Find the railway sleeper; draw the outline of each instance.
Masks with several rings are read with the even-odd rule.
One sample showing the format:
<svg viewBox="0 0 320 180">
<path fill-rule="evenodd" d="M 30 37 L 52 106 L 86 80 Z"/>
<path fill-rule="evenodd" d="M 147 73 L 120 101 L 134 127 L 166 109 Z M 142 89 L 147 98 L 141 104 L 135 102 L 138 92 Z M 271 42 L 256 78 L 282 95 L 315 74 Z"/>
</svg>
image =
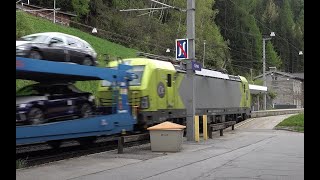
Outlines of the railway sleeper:
<svg viewBox="0 0 320 180">
<path fill-rule="evenodd" d="M 148 140 L 150 138 L 149 133 L 146 133 L 142 134 L 132 135 L 122 136 L 118 137 L 118 154 L 123 154 L 123 150 L 126 143 L 135 142 L 135 141 L 144 140 Z"/>
</svg>

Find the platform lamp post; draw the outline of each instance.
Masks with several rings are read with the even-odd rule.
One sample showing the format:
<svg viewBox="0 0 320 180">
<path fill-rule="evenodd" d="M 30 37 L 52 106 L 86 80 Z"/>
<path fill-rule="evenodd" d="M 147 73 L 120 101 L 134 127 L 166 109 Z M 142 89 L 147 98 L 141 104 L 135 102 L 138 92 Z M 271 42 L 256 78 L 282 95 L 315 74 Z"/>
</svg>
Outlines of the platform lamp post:
<svg viewBox="0 0 320 180">
<path fill-rule="evenodd" d="M 304 85 L 302 84 L 300 98 L 300 108 L 304 107 L 304 99 L 303 101 L 304 95 L 303 97 L 304 91 Z M 303 51 L 299 51 L 299 56 L 302 56 L 303 55 Z M 299 82 L 302 83 L 301 81 Z"/>
<path fill-rule="evenodd" d="M 267 40 L 271 40 L 273 36 L 274 38 L 275 34 L 274 32 L 271 32 L 269 36 L 267 37 L 268 36 L 263 37 L 263 85 L 266 86 L 266 78 L 265 73 L 266 65 L 265 60 L 266 62 L 265 53 L 265 41 Z M 266 108 L 267 106 L 267 95 L 268 94 L 264 93 L 264 110 L 268 109 Z"/>
<path fill-rule="evenodd" d="M 203 45 L 204 43 L 204 47 L 203 58 L 202 66 L 204 69 L 205 65 L 205 50 L 206 40 L 204 40 Z"/>
</svg>

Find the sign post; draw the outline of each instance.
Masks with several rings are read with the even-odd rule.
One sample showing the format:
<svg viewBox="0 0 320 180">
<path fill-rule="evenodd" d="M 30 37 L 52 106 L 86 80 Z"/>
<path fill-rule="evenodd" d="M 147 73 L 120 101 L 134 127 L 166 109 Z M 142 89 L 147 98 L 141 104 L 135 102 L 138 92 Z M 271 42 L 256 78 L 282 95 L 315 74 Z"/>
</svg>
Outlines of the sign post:
<svg viewBox="0 0 320 180">
<path fill-rule="evenodd" d="M 187 64 L 186 71 L 186 78 L 188 85 L 187 91 L 188 97 L 186 107 L 187 115 L 186 119 L 187 125 L 187 141 L 195 141 L 195 131 L 194 127 L 195 127 L 194 121 L 195 115 L 195 86 L 194 88 L 195 83 L 194 80 L 195 70 L 201 71 L 201 65 L 195 61 L 195 0 L 187 0 L 187 39 L 176 39 L 176 59 L 181 60 L 185 59 Z"/>
<path fill-rule="evenodd" d="M 176 59 L 179 60 L 188 59 L 188 48 L 189 50 L 188 45 L 189 47 L 188 39 L 176 39 Z"/>
<path fill-rule="evenodd" d="M 187 126 L 187 140 L 190 141 L 195 141 L 195 126 L 194 122 L 195 114 L 195 85 L 194 76 L 195 72 L 193 69 L 192 61 L 195 61 L 195 0 L 187 0 L 187 34 L 188 42 L 187 65 L 186 76 L 188 84 L 187 94 L 189 95 L 188 97 L 186 106 L 187 114 L 186 122 Z"/>
</svg>

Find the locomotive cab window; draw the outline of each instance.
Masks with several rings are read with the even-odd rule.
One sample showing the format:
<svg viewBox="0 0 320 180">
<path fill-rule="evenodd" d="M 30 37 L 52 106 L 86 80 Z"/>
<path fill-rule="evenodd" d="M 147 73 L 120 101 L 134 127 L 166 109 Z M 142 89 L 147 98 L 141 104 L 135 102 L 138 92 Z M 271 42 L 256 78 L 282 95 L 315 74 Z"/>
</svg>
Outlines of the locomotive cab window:
<svg viewBox="0 0 320 180">
<path fill-rule="evenodd" d="M 171 87 L 172 85 L 172 81 L 171 74 L 167 74 L 167 87 Z"/>
<path fill-rule="evenodd" d="M 131 69 L 127 71 L 133 73 L 137 75 L 137 79 L 133 79 L 132 81 L 129 81 L 129 85 L 132 86 L 140 86 L 141 84 L 141 82 L 145 66 L 143 65 L 139 65 L 135 66 L 132 66 L 132 69 Z M 111 83 L 109 81 L 103 80 L 101 82 L 101 86 L 106 87 L 111 86 Z M 117 67 L 111 67 L 111 69 L 117 69 Z"/>
<path fill-rule="evenodd" d="M 135 65 L 137 66 L 133 66 L 132 69 L 131 69 L 127 72 L 131 72 L 137 75 L 137 79 L 133 79 L 132 81 L 129 81 L 129 85 L 132 86 L 140 86 L 141 84 L 141 82 L 145 66 L 143 65 Z"/>
</svg>

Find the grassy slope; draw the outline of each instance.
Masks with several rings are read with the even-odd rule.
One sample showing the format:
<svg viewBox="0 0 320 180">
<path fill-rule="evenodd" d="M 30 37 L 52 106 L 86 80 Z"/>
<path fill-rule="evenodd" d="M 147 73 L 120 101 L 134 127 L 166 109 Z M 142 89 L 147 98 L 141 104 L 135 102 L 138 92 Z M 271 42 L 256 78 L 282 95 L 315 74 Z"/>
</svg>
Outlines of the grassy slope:
<svg viewBox="0 0 320 180">
<path fill-rule="evenodd" d="M 60 32 L 76 36 L 85 40 L 92 45 L 92 47 L 96 50 L 98 54 L 98 58 L 101 65 L 105 65 L 104 58 L 104 54 L 108 54 L 112 57 L 119 57 L 123 58 L 130 57 L 135 57 L 137 50 L 127 48 L 123 46 L 113 43 L 101 38 L 92 35 L 84 32 L 77 29 L 55 24 L 48 20 L 32 16 L 23 12 L 16 12 L 16 17 L 18 20 L 16 20 L 16 31 L 24 31 L 25 34 L 29 34 L 43 32 Z M 98 82 L 81 82 L 77 83 L 77 86 L 85 91 L 94 92 L 96 91 Z M 31 83 L 30 81 L 16 80 L 16 90 L 26 85 Z M 17 23 L 19 18 L 23 19 L 23 25 Z M 28 29 L 26 31 L 23 29 Z"/>
<path fill-rule="evenodd" d="M 286 128 L 297 131 L 302 132 L 304 132 L 304 114 L 302 113 L 299 114 L 291 116 L 288 118 L 287 118 L 277 125 L 276 128 Z"/>
</svg>

